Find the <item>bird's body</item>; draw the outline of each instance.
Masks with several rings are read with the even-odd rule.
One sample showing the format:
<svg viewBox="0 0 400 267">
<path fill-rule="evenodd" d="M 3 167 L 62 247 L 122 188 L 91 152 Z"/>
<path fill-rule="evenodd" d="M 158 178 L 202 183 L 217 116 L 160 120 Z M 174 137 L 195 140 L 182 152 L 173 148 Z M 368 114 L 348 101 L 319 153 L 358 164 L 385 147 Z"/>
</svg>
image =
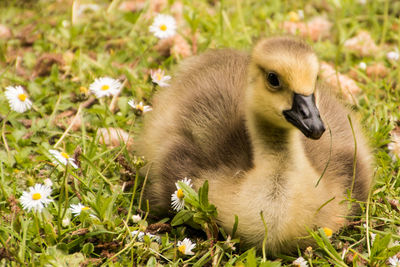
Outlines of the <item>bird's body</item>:
<svg viewBox="0 0 400 267">
<path fill-rule="evenodd" d="M 261 210 L 268 227 L 267 249 L 270 254 L 292 251 L 307 233 L 307 228 L 328 227 L 335 231 L 346 223 L 346 216 L 352 213 L 349 202 L 343 201 L 351 194 L 354 199 L 362 201 L 366 199 L 371 182 L 371 160 L 369 148 L 357 119 L 331 93 L 329 89 L 315 83 L 318 66 L 311 50 L 301 42 L 290 38 L 271 38 L 258 43 L 251 55 L 233 50 L 215 50 L 187 60 L 183 63 L 170 86 L 155 96 L 153 113 L 146 119 L 138 150 L 151 164 L 149 176 L 150 182 L 145 192 L 153 211 L 165 214 L 170 210 L 171 194 L 176 190 L 175 182 L 186 177 L 192 180 L 195 188 L 201 186 L 205 180 L 209 180 L 209 200 L 217 207 L 219 224 L 230 232 L 237 214 L 239 221 L 237 233 L 243 243 L 261 248 L 265 230 L 260 215 Z M 315 95 L 317 107 L 328 130 L 320 137 L 324 129 L 321 125 L 312 126 L 318 122 L 306 122 L 316 129 L 309 132 L 291 122 L 288 113 L 293 112 L 297 96 Z M 351 119 L 357 144 L 356 154 L 353 134 L 348 115 Z M 306 121 L 310 116 L 301 111 L 302 121 Z M 303 135 L 308 135 L 317 140 L 309 139 Z M 356 172 L 353 181 L 353 168 Z M 279 65 L 280 60 L 285 62 Z"/>
</svg>

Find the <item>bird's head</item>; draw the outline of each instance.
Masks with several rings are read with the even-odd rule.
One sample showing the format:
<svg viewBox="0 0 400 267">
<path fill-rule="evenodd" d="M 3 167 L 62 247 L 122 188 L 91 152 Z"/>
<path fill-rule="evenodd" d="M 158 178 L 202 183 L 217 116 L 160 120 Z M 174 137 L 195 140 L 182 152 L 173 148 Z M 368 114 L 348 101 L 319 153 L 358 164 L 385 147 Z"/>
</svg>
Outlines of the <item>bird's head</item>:
<svg viewBox="0 0 400 267">
<path fill-rule="evenodd" d="M 274 37 L 259 41 L 253 49 L 251 56 L 251 61 L 249 71 L 249 87 L 247 93 L 247 103 L 250 107 L 251 111 L 262 117 L 278 127 L 287 128 L 297 127 L 306 137 L 314 139 L 319 139 L 325 130 L 324 123 L 322 122 L 316 102 L 315 88 L 319 66 L 318 60 L 315 54 L 309 46 L 298 39 L 286 37 Z"/>
</svg>

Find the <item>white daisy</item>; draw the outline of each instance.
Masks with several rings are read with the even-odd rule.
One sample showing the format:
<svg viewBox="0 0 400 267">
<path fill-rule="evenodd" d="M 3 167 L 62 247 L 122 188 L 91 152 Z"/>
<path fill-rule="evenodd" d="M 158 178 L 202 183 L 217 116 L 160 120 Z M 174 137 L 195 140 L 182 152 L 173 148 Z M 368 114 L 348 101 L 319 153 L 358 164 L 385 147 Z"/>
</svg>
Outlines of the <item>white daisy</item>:
<svg viewBox="0 0 400 267">
<path fill-rule="evenodd" d="M 171 196 L 172 208 L 177 211 L 179 211 L 183 209 L 185 201 L 184 200 L 184 193 L 182 189 L 180 187 L 178 183 L 175 183 L 177 189 Z M 186 177 L 180 182 L 182 182 L 189 186 L 190 187 L 192 187 L 191 180 Z"/>
<path fill-rule="evenodd" d="M 75 217 L 80 215 L 82 211 L 86 211 L 90 209 L 90 207 L 83 205 L 80 203 L 76 204 L 71 204 L 70 207 L 71 212 Z"/>
<path fill-rule="evenodd" d="M 177 245 L 178 249 L 182 254 L 187 255 L 194 255 L 194 252 L 192 252 L 192 249 L 194 249 L 196 245 L 197 244 L 193 242 L 192 243 L 190 239 L 186 238 L 182 241 L 178 241 Z"/>
<path fill-rule="evenodd" d="M 79 167 L 75 164 L 75 160 L 68 155 L 68 154 L 64 152 L 60 152 L 57 150 L 49 150 L 49 151 L 53 158 L 53 163 L 57 165 L 61 163 L 61 164 L 67 166 L 65 165 L 70 164 L 73 168 L 77 169 Z"/>
<path fill-rule="evenodd" d="M 24 209 L 28 211 L 34 210 L 35 211 L 39 211 L 39 212 L 51 202 L 54 201 L 48 197 L 51 195 L 51 188 L 45 185 L 39 184 L 35 184 L 34 186 L 29 188 L 29 192 L 25 191 L 23 193 L 21 197 L 20 196 L 20 201 L 23 208 Z"/>
<path fill-rule="evenodd" d="M 179 211 L 183 209 L 185 201 L 184 200 L 184 194 L 182 189 L 177 189 L 171 196 L 171 204 L 173 209 L 177 211 Z"/>
<path fill-rule="evenodd" d="M 360 68 L 358 69 L 365 70 L 366 70 L 367 66 L 368 65 L 364 62 L 360 62 L 358 66 Z"/>
<path fill-rule="evenodd" d="M 128 103 L 132 108 L 141 113 L 145 113 L 152 110 L 152 108 L 150 106 L 142 104 L 144 103 L 142 102 L 136 103 L 133 99 L 129 101 L 128 102 Z"/>
<path fill-rule="evenodd" d="M 399 60 L 399 52 L 397 51 L 391 51 L 386 54 L 388 60 L 395 61 Z"/>
<path fill-rule="evenodd" d="M 135 223 L 139 222 L 141 220 L 141 216 L 137 214 L 138 215 L 132 215 L 132 221 Z"/>
<path fill-rule="evenodd" d="M 292 264 L 295 266 L 303 267 L 307 267 L 308 265 L 307 261 L 302 257 L 297 258 L 295 261 L 294 260 Z"/>
<path fill-rule="evenodd" d="M 115 95 L 118 94 L 122 86 L 122 85 L 118 80 L 110 78 L 111 77 L 103 77 L 101 78 L 96 78 L 94 82 L 91 84 L 89 88 L 92 93 L 94 93 L 97 98 L 101 98 L 105 96 Z"/>
<path fill-rule="evenodd" d="M 9 86 L 7 87 L 6 88 L 5 95 L 9 103 L 10 107 L 12 110 L 17 112 L 22 113 L 32 108 L 32 103 L 29 99 L 27 94 L 24 90 L 22 86 Z"/>
<path fill-rule="evenodd" d="M 400 261 L 396 255 L 393 256 L 389 258 L 388 259 L 390 266 L 395 267 L 400 267 Z"/>
<path fill-rule="evenodd" d="M 165 73 L 163 70 L 159 69 L 157 70 L 151 70 L 151 74 L 152 82 L 157 84 L 161 87 L 165 87 L 170 85 L 166 82 L 171 79 L 171 76 L 167 75 L 165 75 Z"/>
<path fill-rule="evenodd" d="M 153 33 L 157 38 L 161 39 L 165 39 L 174 36 L 176 33 L 176 29 L 177 27 L 175 19 L 171 16 L 170 15 L 158 14 L 155 18 L 152 25 L 149 27 L 149 31 Z"/>
</svg>

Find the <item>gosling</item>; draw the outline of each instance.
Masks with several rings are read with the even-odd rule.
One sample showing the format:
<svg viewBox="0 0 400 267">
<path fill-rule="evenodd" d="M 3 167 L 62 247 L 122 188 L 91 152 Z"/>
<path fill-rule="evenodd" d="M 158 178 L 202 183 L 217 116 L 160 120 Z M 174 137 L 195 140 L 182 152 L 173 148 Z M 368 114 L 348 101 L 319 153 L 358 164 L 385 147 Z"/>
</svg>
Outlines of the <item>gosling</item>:
<svg viewBox="0 0 400 267">
<path fill-rule="evenodd" d="M 357 205 L 354 200 L 349 206 L 348 198 L 358 201 L 366 201 L 372 179 L 372 158 L 369 146 L 359 122 L 354 114 L 338 100 L 327 86 L 317 81 L 319 66 L 317 57 L 311 48 L 301 40 L 287 37 L 274 37 L 258 41 L 251 54 L 229 49 L 211 51 L 184 61 L 173 79 L 171 86 L 157 93 L 154 99 L 154 110 L 146 120 L 138 145 L 138 152 L 148 160 L 150 168 L 146 194 L 152 211 L 164 216 L 170 211 L 171 195 L 176 189 L 175 182 L 186 177 L 192 180 L 195 189 L 202 185 L 205 180 L 209 180 L 209 201 L 217 206 L 219 224 L 230 234 L 237 214 L 239 221 L 237 232 L 244 246 L 254 246 L 261 249 L 265 231 L 259 212 L 263 212 L 268 231 L 266 247 L 268 255 L 293 252 L 299 246 L 307 245 L 307 229 L 327 227 L 335 231 L 346 224 L 348 216 L 354 214 Z"/>
</svg>

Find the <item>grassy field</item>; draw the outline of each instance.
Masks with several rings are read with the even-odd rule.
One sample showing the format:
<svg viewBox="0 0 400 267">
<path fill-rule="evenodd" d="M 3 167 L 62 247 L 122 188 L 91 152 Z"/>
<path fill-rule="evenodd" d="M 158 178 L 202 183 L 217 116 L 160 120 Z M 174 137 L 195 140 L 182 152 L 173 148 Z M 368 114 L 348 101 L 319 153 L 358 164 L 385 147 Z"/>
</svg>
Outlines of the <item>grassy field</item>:
<svg viewBox="0 0 400 267">
<path fill-rule="evenodd" d="M 0 266 L 229 266 L 290 266 L 300 255 L 311 266 L 392 266 L 400 249 L 400 181 L 399 177 L 400 131 L 400 77 L 398 51 L 400 44 L 400 2 L 387 0 L 263 1 L 252 0 L 196 1 L 72 1 L 68 0 L 10 1 L 0 1 Z M 318 243 L 304 251 L 299 249 L 297 255 L 283 255 L 275 260 L 253 250 L 242 250 L 238 239 L 220 231 L 218 242 L 212 242 L 206 235 L 215 224 L 215 210 L 206 205 L 205 192 L 190 192 L 190 209 L 176 217 L 158 220 L 147 212 L 152 209 L 142 199 L 141 194 L 145 178 L 138 171 L 146 161 L 134 154 L 135 137 L 142 127 L 143 113 L 127 104 L 132 99 L 152 106 L 152 95 L 162 88 L 151 81 L 151 70 L 161 69 L 172 76 L 175 66 L 186 57 L 212 48 L 231 47 L 248 51 L 259 37 L 283 34 L 288 31 L 301 36 L 311 44 L 325 66 L 320 78 L 336 86 L 338 93 L 358 111 L 371 141 L 376 163 L 374 170 L 375 184 L 366 203 L 361 203 L 362 216 L 350 218 L 350 225 L 331 236 L 321 229 L 309 233 Z M 148 30 L 158 13 L 172 15 L 177 22 L 177 35 L 167 40 L 160 40 Z M 107 76 L 119 80 L 122 84 L 120 95 L 98 98 L 88 90 L 95 79 Z M 41 197 L 50 199 L 44 209 L 29 210 L 21 205 L 23 193 L 36 184 L 48 184 Z M 5 96 L 6 87 L 21 85 L 32 104 L 32 108 L 22 113 L 12 110 Z M 77 164 L 77 168 L 57 162 L 51 154 L 52 149 L 65 153 Z M 180 252 L 178 242 L 185 238 L 197 243 L 191 256 Z M 197 231 L 183 222 L 195 213 L 202 219 L 192 221 Z M 70 207 L 80 203 L 86 207 L 77 216 Z"/>
</svg>

